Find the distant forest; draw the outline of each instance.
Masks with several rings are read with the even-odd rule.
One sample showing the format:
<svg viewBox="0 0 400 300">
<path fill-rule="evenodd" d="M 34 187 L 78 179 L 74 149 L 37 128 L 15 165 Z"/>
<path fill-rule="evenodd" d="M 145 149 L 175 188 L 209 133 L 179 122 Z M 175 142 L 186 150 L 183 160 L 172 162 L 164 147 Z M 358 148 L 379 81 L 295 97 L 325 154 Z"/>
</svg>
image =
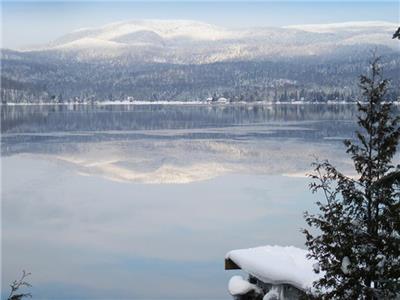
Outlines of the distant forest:
<svg viewBox="0 0 400 300">
<path fill-rule="evenodd" d="M 260 61 L 232 61 L 195 65 L 126 63 L 117 60 L 82 62 L 65 58 L 46 56 L 40 54 L 17 52 L 9 50 L 2 50 L 1 57 L 2 68 L 1 85 L 1 102 L 49 102 L 60 103 L 72 101 L 82 102 L 101 101 L 132 100 L 156 101 L 160 100 L 181 101 L 198 101 L 223 97 L 233 102 L 238 101 L 252 102 L 259 101 L 282 102 L 305 101 L 315 102 L 338 101 L 354 101 L 359 99 L 358 75 L 366 72 L 370 55 L 355 53 L 351 55 L 315 57 L 312 56 Z M 400 72 L 400 58 L 397 53 L 390 52 L 382 54 L 384 76 L 391 79 L 388 97 L 393 100 L 399 100 Z"/>
</svg>

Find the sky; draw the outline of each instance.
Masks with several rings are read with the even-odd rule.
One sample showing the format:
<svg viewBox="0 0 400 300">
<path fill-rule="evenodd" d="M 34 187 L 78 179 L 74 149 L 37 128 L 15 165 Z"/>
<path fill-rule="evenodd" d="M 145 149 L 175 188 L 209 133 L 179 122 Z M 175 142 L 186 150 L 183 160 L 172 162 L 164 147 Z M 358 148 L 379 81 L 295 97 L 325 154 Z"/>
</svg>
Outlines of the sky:
<svg viewBox="0 0 400 300">
<path fill-rule="evenodd" d="M 143 19 L 188 19 L 201 21 L 225 27 L 279 26 L 301 24 L 342 22 L 349 21 L 387 21 L 399 23 L 399 1 L 306 1 L 293 0 L 289 1 L 223 1 L 190 1 L 186 0 L 170 1 L 96 1 L 92 0 L 82 1 L 71 0 L 67 1 L 57 0 L 47 1 L 27 0 L 23 1 L 19 0 L 8 1 L 0 0 L 2 16 L 1 27 L 2 35 L 1 46 L 5 48 L 15 48 L 46 43 L 79 28 L 98 26 L 117 21 Z"/>
</svg>

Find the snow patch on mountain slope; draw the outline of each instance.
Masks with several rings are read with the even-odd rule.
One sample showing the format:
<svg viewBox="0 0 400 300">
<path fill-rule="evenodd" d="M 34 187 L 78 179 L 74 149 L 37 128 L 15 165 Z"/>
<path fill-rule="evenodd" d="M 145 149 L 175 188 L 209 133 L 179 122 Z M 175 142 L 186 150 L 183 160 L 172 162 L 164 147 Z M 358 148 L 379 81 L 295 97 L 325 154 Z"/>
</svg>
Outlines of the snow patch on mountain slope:
<svg viewBox="0 0 400 300">
<path fill-rule="evenodd" d="M 128 21 L 112 23 L 101 27 L 93 28 L 85 28 L 77 30 L 70 34 L 81 36 L 86 34 L 88 36 L 104 40 L 112 40 L 125 35 L 142 31 L 153 32 L 164 39 L 187 38 L 195 40 L 209 40 L 211 41 L 220 39 L 233 38 L 232 31 L 209 24 L 201 22 L 185 20 L 139 20 L 137 21 Z"/>
<path fill-rule="evenodd" d="M 317 33 L 331 33 L 339 31 L 361 31 L 371 29 L 386 31 L 393 31 L 399 26 L 395 23 L 378 21 L 367 21 L 363 22 L 345 22 L 341 23 L 319 24 L 292 25 L 283 27 L 283 28 L 296 29 Z"/>
<path fill-rule="evenodd" d="M 341 41 L 340 40 L 340 44 L 345 45 L 369 44 L 381 45 L 386 43 L 393 33 L 389 32 L 385 34 L 379 33 L 368 33 L 356 35 L 357 36 L 352 36 Z"/>
<path fill-rule="evenodd" d="M 125 34 L 142 30 L 150 30 L 156 33 L 165 39 L 182 38 L 188 38 L 196 40 L 212 40 L 225 39 L 231 37 L 230 31 L 216 26 L 200 22 L 184 20 L 143 20 L 145 21 L 129 22 L 124 22 L 118 25 L 118 30 L 107 30 L 100 37 L 106 38 L 119 36 L 123 33 Z"/>
<path fill-rule="evenodd" d="M 120 43 L 112 41 L 105 40 L 94 38 L 84 38 L 80 39 L 63 44 L 54 47 L 54 49 L 68 49 L 87 48 L 113 48 L 122 47 L 125 45 Z"/>
</svg>

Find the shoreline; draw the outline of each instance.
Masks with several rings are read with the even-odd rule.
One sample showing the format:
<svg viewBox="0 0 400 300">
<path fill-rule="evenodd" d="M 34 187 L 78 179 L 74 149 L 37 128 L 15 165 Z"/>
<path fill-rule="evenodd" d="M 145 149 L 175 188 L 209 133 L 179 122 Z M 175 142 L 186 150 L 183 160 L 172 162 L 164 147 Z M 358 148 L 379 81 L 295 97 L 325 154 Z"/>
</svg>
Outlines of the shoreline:
<svg viewBox="0 0 400 300">
<path fill-rule="evenodd" d="M 134 106 L 139 105 L 143 106 L 160 105 L 176 105 L 199 106 L 252 106 L 256 105 L 263 106 L 286 105 L 354 105 L 359 102 L 354 101 L 350 102 L 340 101 L 314 102 L 301 101 L 287 102 L 269 102 L 265 101 L 253 102 L 240 102 L 218 103 L 213 103 L 202 101 L 133 101 L 134 102 L 126 101 L 104 101 L 102 102 L 75 102 L 55 103 L 47 102 L 31 103 L 27 102 L 21 103 L 16 102 L 8 103 L 1 103 L 0 106 L 82 106 L 110 106 L 115 105 Z M 392 104 L 395 105 L 400 105 L 400 101 L 393 101 Z"/>
</svg>

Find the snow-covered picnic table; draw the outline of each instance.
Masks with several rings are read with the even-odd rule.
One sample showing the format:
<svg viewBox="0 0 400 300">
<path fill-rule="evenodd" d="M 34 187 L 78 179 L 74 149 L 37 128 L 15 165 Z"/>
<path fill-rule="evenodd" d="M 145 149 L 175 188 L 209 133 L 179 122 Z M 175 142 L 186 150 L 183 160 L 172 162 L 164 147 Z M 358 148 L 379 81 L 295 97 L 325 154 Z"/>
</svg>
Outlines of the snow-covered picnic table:
<svg viewBox="0 0 400 300">
<path fill-rule="evenodd" d="M 235 250 L 228 252 L 225 258 L 225 269 L 240 269 L 247 273 L 252 277 L 265 284 L 269 287 L 270 291 L 273 289 L 277 292 L 277 288 L 285 285 L 293 287 L 302 292 L 312 290 L 312 283 L 320 278 L 321 273 L 317 273 L 313 270 L 318 270 L 318 265 L 315 260 L 307 258 L 307 251 L 302 249 L 291 246 L 284 247 L 280 246 L 262 246 L 260 247 Z M 257 287 L 249 282 L 250 286 L 246 284 L 244 279 L 240 280 L 240 276 L 234 276 L 229 283 L 229 291 L 234 296 L 248 293 L 252 288 L 256 293 Z M 283 293 L 281 289 L 278 293 Z"/>
</svg>

